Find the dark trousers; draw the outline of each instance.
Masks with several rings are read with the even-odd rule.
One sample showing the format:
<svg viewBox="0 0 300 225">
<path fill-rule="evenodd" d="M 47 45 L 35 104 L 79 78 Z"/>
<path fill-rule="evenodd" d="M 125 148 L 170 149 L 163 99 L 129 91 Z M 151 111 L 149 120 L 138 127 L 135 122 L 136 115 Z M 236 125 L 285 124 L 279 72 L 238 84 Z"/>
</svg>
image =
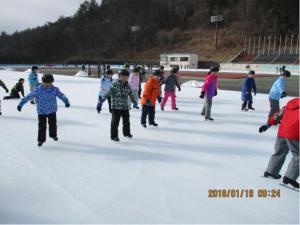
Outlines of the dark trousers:
<svg viewBox="0 0 300 225">
<path fill-rule="evenodd" d="M 245 109 L 247 106 L 247 102 L 248 104 L 248 109 L 252 108 L 252 106 L 253 102 L 251 101 L 244 101 L 242 105 L 242 109 Z"/>
<path fill-rule="evenodd" d="M 38 115 L 38 121 L 39 119 L 38 128 L 38 142 L 45 142 L 46 140 L 47 118 L 48 119 L 49 129 L 49 136 L 52 138 L 57 137 L 57 126 L 56 113 L 51 113 L 53 114 L 45 115 Z"/>
<path fill-rule="evenodd" d="M 141 124 L 146 124 L 146 119 L 148 115 L 149 119 L 148 117 L 149 120 L 149 124 L 153 124 L 155 119 L 155 106 L 149 106 L 143 105 L 142 110 Z"/>
<path fill-rule="evenodd" d="M 118 137 L 118 128 L 120 120 L 121 116 L 122 117 L 123 125 L 123 135 L 126 136 L 130 134 L 130 123 L 129 119 L 130 115 L 129 114 L 129 110 L 123 110 L 113 109 L 112 112 L 111 129 L 111 138 L 115 138 Z"/>
<path fill-rule="evenodd" d="M 8 99 L 16 99 L 14 98 L 19 99 L 20 97 L 21 96 L 17 93 L 12 93 L 8 96 L 6 96 L 3 98 L 7 100 Z"/>
<path fill-rule="evenodd" d="M 111 102 L 111 97 L 109 96 L 108 95 L 107 99 L 109 107 L 109 112 L 112 113 Z M 99 102 L 102 101 L 102 97 L 100 95 L 99 98 Z"/>
</svg>

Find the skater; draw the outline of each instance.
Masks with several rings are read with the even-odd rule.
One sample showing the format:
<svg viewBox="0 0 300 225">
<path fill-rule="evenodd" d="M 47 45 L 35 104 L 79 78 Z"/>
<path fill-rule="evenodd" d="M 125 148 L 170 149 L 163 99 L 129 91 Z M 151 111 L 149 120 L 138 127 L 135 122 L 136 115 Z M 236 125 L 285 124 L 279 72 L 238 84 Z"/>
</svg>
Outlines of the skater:
<svg viewBox="0 0 300 225">
<path fill-rule="evenodd" d="M 14 99 L 20 99 L 20 96 L 19 91 L 24 98 L 24 89 L 23 85 L 25 81 L 23 78 L 20 78 L 16 84 L 11 90 L 11 92 L 9 96 L 5 96 L 3 99 L 3 100 Z"/>
<path fill-rule="evenodd" d="M 176 67 L 174 67 L 173 69 L 172 67 L 171 73 L 168 77 L 161 82 L 161 86 L 163 84 L 165 84 L 164 93 L 164 97 L 161 103 L 161 110 L 164 110 L 165 105 L 169 97 L 171 97 L 171 106 L 172 110 L 178 110 L 177 106 L 176 108 L 175 93 L 175 86 L 177 86 L 179 93 L 181 90 L 181 88 L 178 82 L 176 75 L 179 71 L 180 70 Z"/>
<path fill-rule="evenodd" d="M 112 80 L 113 72 L 112 70 L 107 70 L 105 76 L 104 74 L 100 80 L 100 88 L 97 107 L 97 112 L 100 113 L 102 107 L 103 101 L 104 103 L 103 98 L 107 93 L 112 84 Z M 112 113 L 111 102 L 111 98 L 109 95 L 107 98 L 109 108 L 109 112 Z"/>
<path fill-rule="evenodd" d="M 128 98 L 129 96 L 134 105 L 137 105 L 137 102 L 135 102 L 134 97 L 132 93 L 132 91 L 128 83 L 129 71 L 123 68 L 120 72 L 119 76 L 119 80 L 115 81 L 112 85 L 108 92 L 102 99 L 101 104 L 110 96 L 112 100 L 112 108 L 111 131 L 111 140 L 118 142 L 119 141 L 118 132 L 118 128 L 120 120 L 121 116 L 122 117 L 123 123 L 123 135 L 126 137 L 131 138 L 133 137 L 130 131 L 130 127 L 128 103 Z"/>
<path fill-rule="evenodd" d="M 38 118 L 39 121 L 38 126 L 38 146 L 41 147 L 46 140 L 46 129 L 47 125 L 46 124 L 48 118 L 49 130 L 49 135 L 54 141 L 58 141 L 57 132 L 57 124 L 56 119 L 57 103 L 56 96 L 60 99 L 65 103 L 65 107 L 70 107 L 70 104 L 66 96 L 62 93 L 60 91 L 57 87 L 53 86 L 54 78 L 52 74 L 44 74 L 42 78 L 42 84 L 36 88 L 29 94 L 24 98 L 22 99 L 17 108 L 20 113 L 22 108 L 30 99 L 36 98 Z"/>
<path fill-rule="evenodd" d="M 6 92 L 7 94 L 9 92 L 8 88 L 6 86 L 2 81 L 0 78 L 0 85 Z M 0 102 L 0 115 L 2 115 L 1 108 L 1 99 Z"/>
<path fill-rule="evenodd" d="M 160 79 L 163 73 L 159 70 L 155 70 L 152 76 L 150 76 L 145 85 L 143 93 L 142 100 L 141 98 L 142 108 L 141 125 L 145 128 L 147 127 L 146 122 L 146 118 L 148 115 L 148 121 L 150 126 L 158 126 L 158 125 L 155 121 L 155 104 L 156 100 L 160 93 Z"/>
<path fill-rule="evenodd" d="M 256 86 L 254 77 L 255 75 L 255 71 L 251 70 L 250 70 L 248 74 L 248 76 L 244 81 L 244 83 L 242 89 L 242 100 L 243 102 L 241 110 L 243 111 L 247 111 L 251 109 L 251 110 L 255 110 L 256 109 L 252 107 L 253 101 L 252 93 L 251 93 L 253 88 L 254 94 L 255 96 L 256 94 Z M 248 107 L 247 109 L 247 105 L 248 103 Z"/>
<path fill-rule="evenodd" d="M 135 102 L 138 102 L 139 96 L 140 79 L 140 73 L 139 75 L 140 69 L 137 67 L 135 67 L 129 78 L 129 83 L 130 87 L 131 87 Z M 129 99 L 129 110 L 131 107 L 131 102 Z M 132 107 L 138 109 L 140 108 L 136 105 Z"/>
<path fill-rule="evenodd" d="M 210 70 L 206 76 L 202 89 L 201 93 L 200 98 L 204 98 L 205 96 L 205 101 L 204 105 L 202 109 L 201 115 L 205 116 L 205 120 L 211 121 L 215 121 L 214 120 L 211 116 L 211 112 L 212 102 L 213 97 L 217 95 L 217 89 L 218 85 L 217 78 L 217 72 L 219 71 L 219 67 L 217 66 L 212 66 Z"/>
<path fill-rule="evenodd" d="M 159 68 L 159 70 L 161 73 L 160 80 L 160 84 L 164 79 L 164 74 L 165 76 L 164 67 L 162 64 Z M 162 97 L 162 92 L 160 88 L 160 92 L 158 97 L 157 98 L 157 99 L 159 103 L 160 105 L 163 98 Z"/>
<path fill-rule="evenodd" d="M 31 71 L 33 71 L 29 74 L 28 78 L 30 90 L 31 93 L 39 84 L 38 74 L 37 73 L 39 68 L 36 66 L 32 66 Z M 35 104 L 35 102 L 33 98 L 30 102 L 31 104 Z"/>
<path fill-rule="evenodd" d="M 267 125 L 262 125 L 259 129 L 259 133 L 265 132 L 270 126 L 275 125 L 279 123 L 278 133 L 275 145 L 275 153 L 271 157 L 267 168 L 263 175 L 266 177 L 270 177 L 275 179 L 279 179 L 282 177 L 279 173 L 285 161 L 287 155 L 290 150 L 292 158 L 288 166 L 287 170 L 283 179 L 283 183 L 292 185 L 294 187 L 299 189 L 299 184 L 296 180 L 298 179 L 299 175 L 299 108 L 300 98 L 295 98 L 290 100 L 284 108 L 270 117 Z"/>
<path fill-rule="evenodd" d="M 280 98 L 283 98 L 287 96 L 287 94 L 285 91 L 285 87 L 286 79 L 290 77 L 291 75 L 291 74 L 288 70 L 284 70 L 282 74 L 273 84 L 271 88 L 269 93 L 270 111 L 268 117 L 270 117 L 276 112 L 280 110 L 279 102 Z"/>
</svg>

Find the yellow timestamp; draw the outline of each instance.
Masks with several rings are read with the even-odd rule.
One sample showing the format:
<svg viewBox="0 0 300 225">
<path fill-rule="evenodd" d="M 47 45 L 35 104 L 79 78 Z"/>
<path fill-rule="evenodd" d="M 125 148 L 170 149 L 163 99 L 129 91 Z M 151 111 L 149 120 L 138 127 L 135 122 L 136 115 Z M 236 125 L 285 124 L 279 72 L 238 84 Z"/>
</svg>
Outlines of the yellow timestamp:
<svg viewBox="0 0 300 225">
<path fill-rule="evenodd" d="M 280 189 L 267 189 L 261 188 L 263 189 L 208 189 L 208 198 L 251 198 L 255 197 L 262 198 L 280 198 L 281 196 L 281 194 Z"/>
</svg>

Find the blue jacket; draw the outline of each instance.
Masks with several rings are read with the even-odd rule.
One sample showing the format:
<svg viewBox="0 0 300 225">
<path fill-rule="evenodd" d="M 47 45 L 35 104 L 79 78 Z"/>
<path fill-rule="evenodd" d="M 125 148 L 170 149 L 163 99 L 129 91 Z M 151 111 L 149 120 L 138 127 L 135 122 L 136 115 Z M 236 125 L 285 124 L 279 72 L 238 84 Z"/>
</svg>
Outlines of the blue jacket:
<svg viewBox="0 0 300 225">
<path fill-rule="evenodd" d="M 242 101 L 246 102 L 248 101 L 252 102 L 252 95 L 251 93 L 253 88 L 253 90 L 256 95 L 256 88 L 255 79 L 251 77 L 249 77 L 245 79 L 243 84 L 242 91 Z"/>
<path fill-rule="evenodd" d="M 103 97 L 104 96 L 105 96 L 111 86 L 112 82 L 112 79 L 104 75 L 100 80 L 100 87 L 99 96 Z"/>
<path fill-rule="evenodd" d="M 285 90 L 285 79 L 283 77 L 279 77 L 273 84 L 270 90 L 269 94 L 269 98 L 271 99 L 278 100 L 280 99 L 282 94 Z"/>
<path fill-rule="evenodd" d="M 30 100 L 34 98 L 36 98 L 37 110 L 38 115 L 48 115 L 57 111 L 57 102 L 56 97 L 57 97 L 62 100 L 65 104 L 68 104 L 69 102 L 66 96 L 62 93 L 60 91 L 57 87 L 51 86 L 48 87 L 42 84 L 34 89 L 33 91 L 24 98 L 23 98 L 19 104 L 20 108 Z"/>
<path fill-rule="evenodd" d="M 29 85 L 35 87 L 37 86 L 39 82 L 38 77 L 38 75 L 34 72 L 32 71 L 29 75 L 28 77 Z"/>
</svg>

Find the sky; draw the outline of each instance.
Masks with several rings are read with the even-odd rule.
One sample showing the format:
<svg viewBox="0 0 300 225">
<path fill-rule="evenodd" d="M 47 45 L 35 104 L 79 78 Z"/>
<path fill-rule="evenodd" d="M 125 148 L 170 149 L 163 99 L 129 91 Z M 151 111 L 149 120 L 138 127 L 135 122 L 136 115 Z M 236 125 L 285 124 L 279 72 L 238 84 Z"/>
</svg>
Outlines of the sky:
<svg viewBox="0 0 300 225">
<path fill-rule="evenodd" d="M 4 31 L 9 34 L 13 34 L 16 30 L 20 31 L 25 29 L 43 25 L 47 22 L 53 22 L 57 20 L 61 15 L 65 16 L 72 16 L 76 12 L 80 5 L 84 0 L 0 0 L 0 33 Z M 97 1 L 101 3 L 101 0 Z"/>
</svg>

